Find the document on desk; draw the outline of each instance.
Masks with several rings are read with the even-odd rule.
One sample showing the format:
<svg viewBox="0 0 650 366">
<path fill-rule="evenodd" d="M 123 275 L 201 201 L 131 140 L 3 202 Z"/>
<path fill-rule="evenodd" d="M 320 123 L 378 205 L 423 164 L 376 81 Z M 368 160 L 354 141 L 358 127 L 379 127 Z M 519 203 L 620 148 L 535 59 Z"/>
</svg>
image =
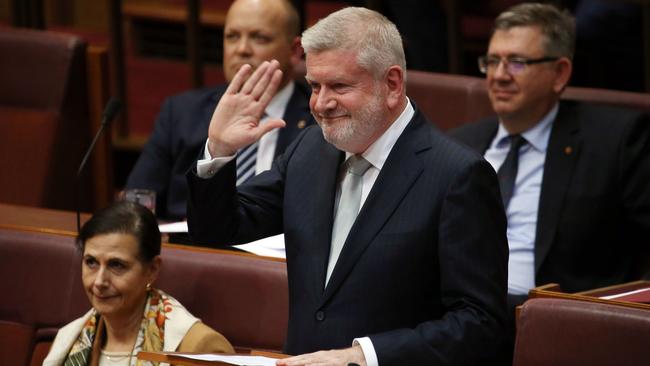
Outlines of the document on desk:
<svg viewBox="0 0 650 366">
<path fill-rule="evenodd" d="M 187 233 L 188 231 L 188 226 L 187 221 L 183 221 L 179 222 L 174 222 L 170 223 L 162 224 L 159 225 L 159 231 L 164 234 L 165 233 Z"/>
<path fill-rule="evenodd" d="M 646 303 L 650 303 L 650 288 L 643 288 L 621 293 L 615 294 L 613 295 L 599 297 L 602 299 L 609 300 L 626 301 L 631 302 Z"/>
<path fill-rule="evenodd" d="M 263 256 L 286 259 L 284 236 L 283 234 L 277 235 L 261 239 L 247 244 L 235 245 L 233 247 L 258 255 Z M 162 224 L 159 225 L 159 231 L 164 234 L 188 233 L 188 228 L 187 221 L 180 221 L 182 222 L 177 222 Z"/>
<path fill-rule="evenodd" d="M 174 356 L 203 361 L 222 362 L 233 365 L 248 366 L 275 366 L 277 359 L 267 357 L 257 356 L 228 355 L 216 354 L 191 354 L 175 353 Z"/>
<path fill-rule="evenodd" d="M 235 245 L 234 247 L 242 250 L 250 252 L 257 255 L 277 258 L 281 258 L 286 259 L 285 244 L 284 238 L 284 234 L 277 235 L 261 239 L 247 244 Z"/>
</svg>

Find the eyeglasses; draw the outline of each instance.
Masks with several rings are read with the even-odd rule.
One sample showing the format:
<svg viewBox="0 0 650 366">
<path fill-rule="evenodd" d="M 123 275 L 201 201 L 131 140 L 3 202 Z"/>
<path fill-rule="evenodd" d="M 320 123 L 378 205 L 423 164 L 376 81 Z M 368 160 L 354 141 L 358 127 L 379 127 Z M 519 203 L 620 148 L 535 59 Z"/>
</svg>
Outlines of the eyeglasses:
<svg viewBox="0 0 650 366">
<path fill-rule="evenodd" d="M 527 65 L 543 63 L 555 61 L 559 59 L 559 57 L 544 57 L 536 59 L 528 59 L 520 57 L 514 57 L 504 58 L 493 56 L 489 56 L 485 55 L 478 58 L 478 64 L 480 72 L 486 75 L 488 71 L 493 72 L 497 69 L 498 65 L 502 62 L 504 63 L 504 67 L 508 74 L 512 75 L 516 75 L 521 73 L 525 70 Z"/>
</svg>

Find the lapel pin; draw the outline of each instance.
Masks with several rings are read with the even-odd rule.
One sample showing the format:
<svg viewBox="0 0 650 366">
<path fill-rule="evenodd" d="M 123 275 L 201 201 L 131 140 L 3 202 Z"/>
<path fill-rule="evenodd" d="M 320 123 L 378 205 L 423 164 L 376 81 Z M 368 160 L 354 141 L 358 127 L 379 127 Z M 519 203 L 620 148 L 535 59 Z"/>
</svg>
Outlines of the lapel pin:
<svg viewBox="0 0 650 366">
<path fill-rule="evenodd" d="M 306 121 L 304 119 L 299 121 L 298 120 L 297 126 L 299 129 L 303 129 L 306 125 Z"/>
<path fill-rule="evenodd" d="M 571 146 L 566 146 L 564 149 L 564 153 L 567 155 L 570 155 L 571 154 L 573 150 Z"/>
</svg>

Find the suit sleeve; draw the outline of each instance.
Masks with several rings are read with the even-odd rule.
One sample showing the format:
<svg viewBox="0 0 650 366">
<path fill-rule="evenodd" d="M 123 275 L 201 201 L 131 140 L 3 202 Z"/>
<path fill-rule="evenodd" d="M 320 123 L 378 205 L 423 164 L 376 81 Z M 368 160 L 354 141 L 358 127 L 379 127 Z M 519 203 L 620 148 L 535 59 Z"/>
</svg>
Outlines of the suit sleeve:
<svg viewBox="0 0 650 366">
<path fill-rule="evenodd" d="M 168 98 L 164 103 L 158 116 L 151 136 L 146 144 L 133 169 L 127 179 L 126 188 L 136 188 L 152 190 L 156 192 L 156 205 L 158 212 L 164 216 L 166 197 L 168 190 L 172 172 L 173 160 L 172 152 L 173 104 L 172 99 Z"/>
<path fill-rule="evenodd" d="M 274 161 L 271 169 L 253 177 L 240 187 L 236 187 L 236 165 L 235 158 L 222 167 L 213 177 L 207 179 L 197 176 L 196 163 L 186 176 L 189 188 L 189 196 L 187 209 L 189 234 L 193 241 L 204 244 L 230 245 L 249 242 L 261 238 L 279 234 L 283 231 L 283 213 L 284 185 L 288 161 L 304 135 L 303 133 L 288 147 L 284 154 Z"/>
<path fill-rule="evenodd" d="M 624 221 L 626 226 L 624 229 L 633 245 L 637 246 L 636 252 L 643 254 L 640 271 L 648 277 L 650 273 L 650 239 L 650 187 L 649 183 L 650 171 L 650 114 L 638 114 L 634 119 L 621 142 L 619 158 L 619 181 L 621 200 L 625 217 Z"/>
<path fill-rule="evenodd" d="M 417 324 L 413 329 L 401 329 L 370 336 L 377 353 L 380 365 L 402 365 L 406 355 L 410 364 L 466 365 L 479 363 L 492 354 L 499 344 L 505 330 L 508 250 L 506 235 L 506 222 L 494 171 L 487 162 L 480 160 L 472 164 L 454 179 L 445 197 L 439 219 L 438 251 L 440 270 L 441 301 L 446 312 L 439 318 Z"/>
</svg>

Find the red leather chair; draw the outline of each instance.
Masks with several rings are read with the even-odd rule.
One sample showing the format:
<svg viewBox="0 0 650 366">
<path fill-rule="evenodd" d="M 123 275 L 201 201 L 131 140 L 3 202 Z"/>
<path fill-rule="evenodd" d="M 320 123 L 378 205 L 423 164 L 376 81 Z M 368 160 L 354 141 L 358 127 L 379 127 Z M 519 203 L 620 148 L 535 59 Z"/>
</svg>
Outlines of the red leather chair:
<svg viewBox="0 0 650 366">
<path fill-rule="evenodd" d="M 42 31 L 11 29 L 1 29 L 0 34 L 0 128 L 0 190 L 0 202 L 71 210 L 75 208 L 75 180 L 76 170 L 90 141 L 90 128 L 86 71 L 86 44 L 78 37 Z M 84 210 L 91 207 L 91 175 L 87 174 L 80 191 Z"/>
<path fill-rule="evenodd" d="M 650 337 L 650 311 L 623 306 L 559 299 L 531 299 L 524 304 L 518 317 L 516 341 L 513 366 L 567 366 L 584 365 L 595 366 L 618 365 L 634 366 L 648 365 L 648 341 Z"/>
<path fill-rule="evenodd" d="M 494 114 L 488 98 L 483 79 L 476 77 L 408 70 L 406 83 L 407 95 L 430 120 L 443 130 L 454 128 L 466 123 L 475 121 Z"/>
</svg>

